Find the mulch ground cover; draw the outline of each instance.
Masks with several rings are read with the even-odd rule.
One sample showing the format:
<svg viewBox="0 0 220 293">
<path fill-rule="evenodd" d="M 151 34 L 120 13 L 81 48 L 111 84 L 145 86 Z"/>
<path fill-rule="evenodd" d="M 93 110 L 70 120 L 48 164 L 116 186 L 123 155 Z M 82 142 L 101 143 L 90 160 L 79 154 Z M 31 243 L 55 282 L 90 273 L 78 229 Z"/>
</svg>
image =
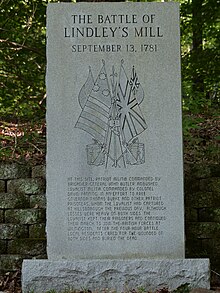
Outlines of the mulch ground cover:
<svg viewBox="0 0 220 293">
<path fill-rule="evenodd" d="M 45 163 L 46 149 L 46 123 L 44 119 L 36 122 L 19 123 L 15 123 L 0 121 L 0 133 L 1 141 L 0 143 L 1 155 L 0 161 L 13 162 L 28 163 L 32 165 L 41 164 Z M 183 119 L 184 129 L 183 133 L 184 151 L 184 162 L 195 163 L 219 163 L 220 159 L 220 116 L 200 114 L 196 115 L 192 114 L 184 114 Z"/>
</svg>

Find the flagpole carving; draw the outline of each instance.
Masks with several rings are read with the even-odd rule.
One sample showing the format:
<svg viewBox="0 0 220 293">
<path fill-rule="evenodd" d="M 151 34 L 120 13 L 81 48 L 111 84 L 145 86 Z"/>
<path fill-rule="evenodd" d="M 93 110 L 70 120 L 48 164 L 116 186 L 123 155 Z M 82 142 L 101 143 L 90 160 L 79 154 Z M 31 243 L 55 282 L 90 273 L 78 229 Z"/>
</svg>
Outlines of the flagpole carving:
<svg viewBox="0 0 220 293">
<path fill-rule="evenodd" d="M 84 130 L 93 137 L 93 143 L 86 146 L 87 160 L 88 165 L 121 168 L 125 168 L 129 165 L 139 165 L 145 163 L 145 148 L 144 144 L 139 142 L 138 136 L 147 129 L 147 125 L 141 111 L 140 106 L 144 98 L 144 92 L 139 80 L 134 66 L 133 66 L 130 79 L 128 78 L 124 68 L 124 62 L 122 59 L 120 67 L 119 74 L 115 71 L 115 67 L 112 65 L 112 72 L 110 75 L 110 83 L 109 81 L 105 66 L 105 61 L 102 59 L 102 66 L 96 79 L 94 80 L 91 67 L 89 67 L 89 72 L 87 80 L 80 90 L 78 98 L 79 104 L 82 110 L 74 127 Z"/>
</svg>

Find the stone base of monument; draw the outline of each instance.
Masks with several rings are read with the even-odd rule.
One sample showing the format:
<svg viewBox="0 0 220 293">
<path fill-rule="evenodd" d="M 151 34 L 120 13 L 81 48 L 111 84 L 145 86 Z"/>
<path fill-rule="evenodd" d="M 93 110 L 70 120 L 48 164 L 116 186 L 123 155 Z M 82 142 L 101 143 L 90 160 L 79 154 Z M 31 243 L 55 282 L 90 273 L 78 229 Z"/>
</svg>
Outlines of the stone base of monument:
<svg viewBox="0 0 220 293">
<path fill-rule="evenodd" d="M 37 260 L 24 260 L 22 270 L 22 292 L 26 293 L 30 292 L 41 293 L 54 289 L 57 292 L 62 292 L 66 289 L 88 289 L 92 291 L 111 290 L 119 292 L 128 292 L 128 290 L 141 288 L 147 291 L 153 291 L 157 289 L 165 287 L 171 290 L 175 289 L 181 285 L 188 283 L 193 288 L 199 287 L 208 289 L 210 288 L 209 271 L 209 259 L 205 259 L 148 260 L 85 260 L 63 261 Z"/>
</svg>

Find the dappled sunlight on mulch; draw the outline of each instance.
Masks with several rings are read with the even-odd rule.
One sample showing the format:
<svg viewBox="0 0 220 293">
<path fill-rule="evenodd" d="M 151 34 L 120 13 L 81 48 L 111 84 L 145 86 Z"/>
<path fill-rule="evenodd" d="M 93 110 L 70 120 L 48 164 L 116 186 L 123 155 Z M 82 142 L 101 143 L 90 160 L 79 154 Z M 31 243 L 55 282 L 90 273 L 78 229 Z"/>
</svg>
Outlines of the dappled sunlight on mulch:
<svg viewBox="0 0 220 293">
<path fill-rule="evenodd" d="M 184 134 L 184 161 L 194 163 L 219 163 L 220 159 L 220 116 L 213 116 L 211 117 L 203 114 L 197 115 L 191 115 L 187 118 L 192 120 L 191 125 L 189 125 L 189 130 L 185 129 Z"/>
<path fill-rule="evenodd" d="M 35 123 L 31 122 L 20 124 L 11 123 L 0 121 L 0 126 L 1 148 L 1 160 L 8 162 L 14 162 L 29 163 L 33 165 L 40 164 L 45 162 L 46 146 L 46 124 L 44 119 Z"/>
<path fill-rule="evenodd" d="M 46 149 L 46 123 L 44 119 L 36 122 L 20 123 L 21 124 L 9 123 L 4 121 L 0 121 L 1 153 L 1 160 L 8 162 L 30 163 L 32 165 L 41 164 L 45 163 Z M 184 161 L 192 163 L 219 163 L 220 159 L 220 118 L 219 116 L 199 114 L 198 115 L 188 114 L 184 114 L 183 119 L 186 123 L 184 129 Z"/>
<path fill-rule="evenodd" d="M 11 293 L 20 293 L 22 292 L 21 287 L 21 273 L 19 270 L 15 272 L 8 272 L 3 275 L 0 275 L 0 291 Z"/>
</svg>

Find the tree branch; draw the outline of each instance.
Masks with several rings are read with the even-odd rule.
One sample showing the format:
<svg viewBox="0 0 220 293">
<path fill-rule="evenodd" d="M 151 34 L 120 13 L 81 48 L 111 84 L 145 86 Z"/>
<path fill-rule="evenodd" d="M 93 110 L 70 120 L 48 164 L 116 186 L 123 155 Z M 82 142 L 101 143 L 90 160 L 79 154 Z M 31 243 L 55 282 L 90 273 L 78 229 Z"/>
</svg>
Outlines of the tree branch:
<svg viewBox="0 0 220 293">
<path fill-rule="evenodd" d="M 32 48 L 28 46 L 20 44 L 16 42 L 13 42 L 8 40 L 0 39 L 0 43 L 4 43 L 17 47 L 19 49 L 25 49 L 36 53 L 40 55 L 41 56 L 45 57 L 45 54 L 41 52 L 36 48 Z"/>
</svg>

